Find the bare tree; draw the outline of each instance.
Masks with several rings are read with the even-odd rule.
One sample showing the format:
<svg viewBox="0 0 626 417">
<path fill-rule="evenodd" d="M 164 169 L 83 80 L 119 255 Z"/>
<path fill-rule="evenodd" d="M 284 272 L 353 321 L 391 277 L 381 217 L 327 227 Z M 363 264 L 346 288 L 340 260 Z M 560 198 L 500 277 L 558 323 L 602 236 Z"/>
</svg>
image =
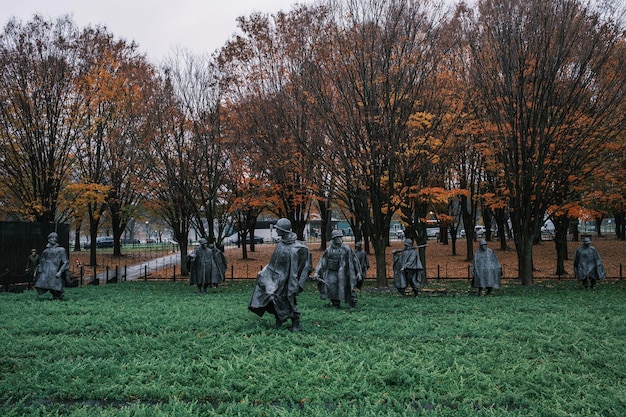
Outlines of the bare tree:
<svg viewBox="0 0 626 417">
<path fill-rule="evenodd" d="M 198 210 L 193 209 L 196 203 L 194 194 L 196 185 L 198 181 L 195 160 L 189 153 L 194 149 L 192 136 L 187 129 L 187 120 L 182 110 L 181 105 L 171 85 L 166 71 L 152 95 L 149 104 L 149 123 L 153 126 L 154 136 L 150 147 L 145 149 L 145 153 L 140 154 L 149 167 L 148 185 L 150 190 L 148 194 L 146 204 L 148 208 L 164 220 L 172 229 L 181 251 L 181 275 L 188 275 L 186 260 L 188 250 L 189 232 L 191 228 L 191 223 Z"/>
<path fill-rule="evenodd" d="M 223 95 L 222 74 L 216 61 L 211 56 L 195 55 L 185 50 L 177 50 L 164 64 L 173 90 L 178 99 L 180 108 L 187 120 L 185 128 L 191 139 L 188 144 L 187 155 L 195 171 L 195 175 L 189 178 L 191 187 L 187 202 L 193 202 L 191 208 L 194 212 L 193 227 L 211 242 L 216 242 L 214 223 L 221 218 L 219 206 L 220 202 L 219 193 L 230 165 L 221 131 L 220 115 Z"/>
</svg>

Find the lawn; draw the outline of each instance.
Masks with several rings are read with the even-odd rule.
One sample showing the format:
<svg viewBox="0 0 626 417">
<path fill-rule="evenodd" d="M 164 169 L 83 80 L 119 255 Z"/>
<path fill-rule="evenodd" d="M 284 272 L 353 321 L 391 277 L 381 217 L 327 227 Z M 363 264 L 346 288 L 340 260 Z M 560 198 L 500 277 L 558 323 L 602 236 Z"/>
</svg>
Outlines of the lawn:
<svg viewBox="0 0 626 417">
<path fill-rule="evenodd" d="M 357 308 L 336 310 L 320 299 L 312 282 L 299 297 L 304 332 L 292 334 L 286 328 L 273 330 L 274 317 L 259 318 L 246 309 L 253 282 L 232 280 L 202 296 L 184 282 L 135 282 L 67 289 L 65 302 L 52 302 L 49 295 L 38 296 L 32 291 L 0 294 L 0 415 L 13 416 L 357 416 L 626 416 L 626 291 L 626 281 L 609 280 L 592 291 L 580 289 L 572 280 L 531 287 L 507 285 L 488 298 L 472 296 L 465 281 L 431 281 L 431 291 L 418 298 L 401 298 L 392 291 L 364 288 Z"/>
</svg>

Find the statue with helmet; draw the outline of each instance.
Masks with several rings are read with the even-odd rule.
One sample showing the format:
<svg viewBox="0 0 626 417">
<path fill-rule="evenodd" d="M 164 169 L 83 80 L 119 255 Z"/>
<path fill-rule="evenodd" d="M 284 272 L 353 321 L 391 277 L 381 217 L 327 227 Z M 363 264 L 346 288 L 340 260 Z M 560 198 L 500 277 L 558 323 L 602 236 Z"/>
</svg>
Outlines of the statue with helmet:
<svg viewBox="0 0 626 417">
<path fill-rule="evenodd" d="M 479 248 L 474 255 L 472 266 L 472 287 L 478 289 L 477 295 L 479 296 L 483 295 L 482 290 L 486 288 L 486 295 L 490 295 L 494 288 L 500 288 L 500 281 L 503 274 L 501 265 L 493 250 L 489 248 L 486 239 L 481 239 L 479 243 Z"/>
<path fill-rule="evenodd" d="M 367 271 L 369 268 L 369 261 L 367 253 L 362 246 L 362 242 L 356 242 L 355 247 L 355 254 L 359 262 L 361 270 L 361 279 L 357 283 L 357 288 L 360 290 L 364 281 L 366 277 Z"/>
<path fill-rule="evenodd" d="M 291 231 L 291 222 L 285 218 L 280 218 L 274 226 L 280 239 L 268 263 L 258 274 L 248 308 L 261 318 L 267 311 L 275 316 L 275 328 L 281 328 L 286 319 L 291 319 L 292 325 L 290 329 L 293 333 L 301 331 L 300 317 L 301 313 L 297 305 L 296 297 L 303 289 L 311 270 L 311 257 L 309 249 L 304 242 L 297 240 L 297 235 Z"/>
<path fill-rule="evenodd" d="M 591 245 L 591 239 L 588 237 L 584 237 L 582 246 L 576 250 L 574 260 L 574 272 L 578 282 L 581 282 L 585 288 L 592 289 L 595 287 L 597 280 L 604 279 L 606 276 L 605 270 L 599 254 L 596 248 Z"/>
<path fill-rule="evenodd" d="M 211 243 L 210 245 L 205 237 L 199 240 L 199 245 L 192 254 L 188 255 L 187 262 L 188 268 L 190 272 L 190 285 L 196 285 L 199 293 L 207 293 L 207 287 L 216 288 L 224 281 L 227 262 L 224 254 Z"/>
<path fill-rule="evenodd" d="M 331 244 L 322 255 L 312 277 L 318 280 L 318 287 L 321 299 L 330 299 L 333 306 L 337 308 L 341 308 L 341 301 L 347 304 L 351 307 L 356 307 L 357 301 L 357 295 L 355 291 L 357 284 L 361 279 L 361 268 L 358 260 L 353 250 L 348 246 L 343 244 L 343 233 L 338 230 L 334 230 L 331 234 Z"/>
<path fill-rule="evenodd" d="M 409 285 L 413 290 L 413 294 L 415 297 L 419 296 L 421 281 L 421 274 L 424 269 L 420 260 L 419 253 L 413 245 L 412 239 L 407 238 L 404 242 L 404 249 L 394 250 L 393 253 L 394 285 L 402 296 L 407 296 L 406 292 Z"/>
</svg>

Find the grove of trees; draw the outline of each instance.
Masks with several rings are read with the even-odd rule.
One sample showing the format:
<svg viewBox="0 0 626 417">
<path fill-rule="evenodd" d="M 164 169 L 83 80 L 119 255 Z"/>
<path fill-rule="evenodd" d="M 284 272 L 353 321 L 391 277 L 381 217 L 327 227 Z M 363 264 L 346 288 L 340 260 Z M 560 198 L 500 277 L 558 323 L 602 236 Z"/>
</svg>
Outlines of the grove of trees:
<svg viewBox="0 0 626 417">
<path fill-rule="evenodd" d="M 375 253 L 377 286 L 387 286 L 386 259 L 391 218 L 400 217 L 408 235 L 420 245 L 426 242 L 426 221 L 435 218 L 450 234 L 454 254 L 459 224 L 471 231 L 481 215 L 490 239 L 494 221 L 503 250 L 511 238 L 517 253 L 522 285 L 533 284 L 532 248 L 547 217 L 555 223 L 556 272 L 563 273 L 569 226 L 579 220 L 615 218 L 617 239 L 626 239 L 626 72 L 625 6 L 613 0 L 483 0 L 451 6 L 427 0 L 322 0 L 273 14 L 256 13 L 238 18 L 239 31 L 220 50 L 198 56 L 179 49 L 158 65 L 137 52 L 137 45 L 117 38 L 102 26 L 78 28 L 67 15 L 50 21 L 37 14 L 28 23 L 10 19 L 0 36 L 0 209 L 4 219 L 71 223 L 75 231 L 95 241 L 104 220 L 113 232 L 116 255 L 121 255 L 121 238 L 146 213 L 161 218 L 180 244 L 183 274 L 190 230 L 218 244 L 233 225 L 243 239 L 254 232 L 257 217 L 263 213 L 289 218 L 300 237 L 312 216 L 321 218 L 324 249 L 333 211 L 345 214 L 357 238 Z M 472 259 L 473 243 L 467 238 L 466 257 Z M 91 245 L 91 262 L 96 264 L 95 245 Z"/>
</svg>

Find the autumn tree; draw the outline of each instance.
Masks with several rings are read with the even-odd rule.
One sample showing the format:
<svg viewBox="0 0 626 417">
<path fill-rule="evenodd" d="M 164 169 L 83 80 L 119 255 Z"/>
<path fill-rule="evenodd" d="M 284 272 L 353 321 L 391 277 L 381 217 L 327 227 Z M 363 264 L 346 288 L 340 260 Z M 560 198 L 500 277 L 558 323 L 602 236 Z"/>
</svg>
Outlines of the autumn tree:
<svg viewBox="0 0 626 417">
<path fill-rule="evenodd" d="M 368 205 L 362 219 L 367 235 L 371 237 L 377 264 L 377 286 L 387 286 L 385 254 L 389 236 L 390 220 L 399 206 L 396 196 L 400 188 L 398 166 L 402 154 L 407 152 L 419 160 L 418 152 L 412 153 L 408 127 L 409 118 L 420 110 L 419 103 L 428 85 L 427 80 L 436 67 L 440 32 L 436 17 L 428 3 L 413 1 L 329 1 L 330 15 L 316 52 L 317 62 L 309 67 L 310 92 L 317 117 L 324 127 L 328 160 L 337 162 L 344 179 L 341 192 L 357 192 L 363 194 Z"/>
<path fill-rule="evenodd" d="M 506 188 L 522 285 L 533 284 L 532 245 L 542 225 L 554 190 L 559 188 L 564 168 L 580 177 L 587 175 L 603 163 L 601 158 L 593 158 L 623 126 L 625 116 L 614 117 L 625 94 L 626 78 L 613 70 L 624 65 L 624 57 L 619 42 L 623 36 L 616 22 L 599 11 L 612 9 L 572 0 L 554 0 L 508 1 L 484 0 L 478 2 L 477 13 L 463 13 L 464 33 L 469 48 L 467 68 L 477 95 L 477 104 L 485 109 L 485 123 L 495 127 L 490 138 L 497 160 L 501 167 Z"/>
<path fill-rule="evenodd" d="M 291 221 L 293 230 L 302 239 L 316 187 L 313 178 L 318 172 L 319 161 L 308 150 L 311 142 L 317 143 L 316 131 L 312 127 L 311 113 L 302 79 L 303 67 L 309 62 L 307 52 L 310 48 L 301 47 L 307 40 L 311 41 L 311 34 L 301 31 L 308 26 L 299 24 L 301 13 L 306 13 L 307 8 L 301 8 L 288 14 L 281 12 L 275 15 L 256 13 L 247 18 L 242 17 L 238 20 L 241 33 L 226 45 L 220 54 L 225 73 L 238 75 L 229 84 L 228 104 L 238 115 L 240 144 L 251 156 L 250 168 L 262 173 L 273 189 L 267 203 L 268 208 L 278 217 L 285 217 Z"/>
<path fill-rule="evenodd" d="M 56 222 L 59 194 L 68 181 L 75 162 L 75 144 L 83 133 L 82 100 L 76 93 L 74 84 L 78 73 L 78 55 L 76 45 L 78 29 L 67 15 L 52 22 L 36 14 L 30 22 L 23 23 L 15 19 L 9 21 L 0 37 L 0 161 L 0 186 L 14 205 L 15 212 L 23 219 L 44 222 Z"/>
<path fill-rule="evenodd" d="M 82 98 L 82 122 L 86 129 L 84 134 L 76 144 L 77 164 L 75 168 L 81 183 L 108 186 L 109 192 L 104 201 L 89 200 L 87 208 L 90 239 L 92 243 L 96 241 L 101 217 L 106 209 L 110 210 L 114 241 L 114 255 L 121 256 L 120 237 L 143 196 L 145 166 L 136 156 L 144 143 L 142 133 L 147 131 L 145 121 L 146 110 L 143 104 L 146 100 L 144 94 L 152 90 L 146 86 L 151 80 L 152 72 L 150 67 L 136 51 L 136 46 L 114 38 L 105 27 L 87 27 L 76 41 L 81 58 L 80 75 L 76 81 L 76 91 Z M 96 265 L 96 245 L 92 244 L 90 250 L 90 264 Z"/>
</svg>

